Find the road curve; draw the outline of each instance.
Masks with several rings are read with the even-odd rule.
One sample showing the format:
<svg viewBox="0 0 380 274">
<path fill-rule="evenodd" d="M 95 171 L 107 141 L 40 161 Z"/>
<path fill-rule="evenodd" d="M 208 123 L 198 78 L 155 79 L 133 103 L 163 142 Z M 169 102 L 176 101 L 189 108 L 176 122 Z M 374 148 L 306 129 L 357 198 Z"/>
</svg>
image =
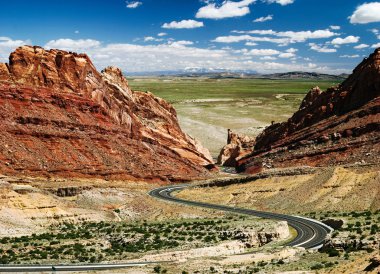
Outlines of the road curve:
<svg viewBox="0 0 380 274">
<path fill-rule="evenodd" d="M 297 231 L 297 235 L 294 239 L 287 243 L 287 246 L 310 248 L 318 248 L 322 245 L 327 235 L 333 231 L 333 229 L 322 223 L 315 220 L 301 217 L 260 211 L 234 207 L 206 203 L 186 200 L 180 199 L 172 196 L 172 192 L 181 190 L 190 186 L 185 184 L 183 185 L 160 187 L 149 192 L 150 196 L 168 201 L 169 201 L 186 205 L 206 208 L 218 210 L 259 217 L 278 220 L 287 221 L 289 225 Z"/>
</svg>

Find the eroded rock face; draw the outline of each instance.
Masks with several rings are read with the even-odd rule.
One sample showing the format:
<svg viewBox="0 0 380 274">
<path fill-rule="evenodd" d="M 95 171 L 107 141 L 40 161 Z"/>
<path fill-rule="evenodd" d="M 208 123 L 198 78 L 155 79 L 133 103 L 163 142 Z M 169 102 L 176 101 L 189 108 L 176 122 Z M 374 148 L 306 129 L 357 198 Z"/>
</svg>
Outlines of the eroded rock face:
<svg viewBox="0 0 380 274">
<path fill-rule="evenodd" d="M 149 93 L 135 92 L 131 91 L 126 80 L 118 68 L 108 67 L 100 73 L 96 70 L 88 56 L 59 50 L 45 50 L 39 47 L 24 46 L 19 48 L 10 55 L 9 64 L 0 64 L 0 117 L 3 121 L 0 125 L 0 173 L 9 174 L 24 174 L 54 176 L 99 176 L 113 178 L 153 180 L 186 180 L 208 176 L 208 171 L 203 167 L 212 165 L 212 159 L 208 151 L 180 130 L 175 109 L 165 101 Z"/>
<path fill-rule="evenodd" d="M 7 203 L 7 198 L 8 194 L 12 191 L 12 187 L 11 184 L 0 179 L 0 208 Z"/>
<path fill-rule="evenodd" d="M 267 166 L 274 167 L 281 167 L 305 165 L 316 166 L 324 166 L 349 163 L 378 163 L 380 150 L 380 49 L 377 50 L 356 67 L 352 74 L 341 85 L 330 88 L 323 92 L 316 88 L 312 89 L 307 95 L 301 105 L 300 109 L 287 121 L 269 126 L 256 139 L 256 144 L 253 152 L 237 161 L 238 170 L 253 173 L 260 171 Z"/>
<path fill-rule="evenodd" d="M 245 135 L 235 133 L 228 129 L 227 145 L 223 147 L 218 157 L 218 164 L 229 167 L 235 167 L 237 162 L 238 158 L 248 153 L 250 149 L 253 149 L 255 142 L 255 138 L 250 137 Z"/>
</svg>

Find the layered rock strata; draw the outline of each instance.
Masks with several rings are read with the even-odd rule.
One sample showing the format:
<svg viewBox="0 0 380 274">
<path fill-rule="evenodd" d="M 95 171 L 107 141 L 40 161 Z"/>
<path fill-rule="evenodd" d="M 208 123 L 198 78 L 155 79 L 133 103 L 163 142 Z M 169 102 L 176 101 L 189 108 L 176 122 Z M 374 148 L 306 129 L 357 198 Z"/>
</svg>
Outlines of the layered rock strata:
<svg viewBox="0 0 380 274">
<path fill-rule="evenodd" d="M 0 139 L 0 173 L 13 175 L 18 174 L 42 176 L 61 176 L 98 177 L 140 180 L 179 181 L 206 177 L 210 174 L 207 169 L 213 166 L 212 159 L 208 151 L 195 140 L 184 133 L 179 126 L 175 109 L 164 100 L 149 93 L 131 91 L 126 79 L 118 68 L 109 67 L 99 73 L 87 55 L 57 50 L 45 50 L 40 47 L 22 46 L 11 54 L 7 64 L 0 63 Z"/>
</svg>

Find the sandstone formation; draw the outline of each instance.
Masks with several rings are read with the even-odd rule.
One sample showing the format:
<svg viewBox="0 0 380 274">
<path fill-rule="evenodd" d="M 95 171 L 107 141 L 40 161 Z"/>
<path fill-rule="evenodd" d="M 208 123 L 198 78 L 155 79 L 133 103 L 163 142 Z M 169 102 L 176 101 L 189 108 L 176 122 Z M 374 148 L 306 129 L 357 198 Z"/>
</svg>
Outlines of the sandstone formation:
<svg viewBox="0 0 380 274">
<path fill-rule="evenodd" d="M 250 149 L 253 149 L 255 142 L 255 138 L 250 137 L 245 135 L 235 133 L 228 129 L 227 145 L 223 147 L 218 157 L 217 163 L 224 166 L 231 167 L 235 167 L 237 159 L 250 151 Z"/>
<path fill-rule="evenodd" d="M 318 88 L 314 88 L 307 94 L 298 111 L 286 122 L 274 124 L 268 127 L 257 137 L 254 151 L 238 160 L 237 167 L 238 171 L 243 171 L 253 173 L 257 172 L 268 166 L 273 167 L 280 167 L 306 165 L 315 166 L 326 166 L 338 164 L 369 163 L 379 163 L 380 143 L 380 48 L 363 60 L 355 69 L 348 79 L 338 86 L 330 88 L 323 92 Z"/>
<path fill-rule="evenodd" d="M 0 125 L 0 174 L 16 174 L 44 176 L 70 176 L 87 177 L 100 176 L 104 178 L 136 179 L 165 181 L 170 180 L 179 181 L 206 177 L 209 173 L 205 167 L 212 167 L 212 159 L 207 150 L 180 130 L 175 109 L 164 100 L 156 97 L 152 93 L 135 92 L 130 89 L 127 81 L 118 68 L 110 67 L 98 72 L 87 55 L 57 50 L 45 50 L 40 47 L 22 46 L 11 54 L 8 64 L 0 64 L 0 117 L 2 121 Z"/>
</svg>

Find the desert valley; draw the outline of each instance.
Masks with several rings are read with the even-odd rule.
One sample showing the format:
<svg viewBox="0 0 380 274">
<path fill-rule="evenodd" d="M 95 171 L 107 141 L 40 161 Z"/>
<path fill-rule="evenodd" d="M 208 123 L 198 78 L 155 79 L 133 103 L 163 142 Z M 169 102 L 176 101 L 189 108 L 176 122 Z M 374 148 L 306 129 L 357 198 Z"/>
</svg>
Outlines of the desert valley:
<svg viewBox="0 0 380 274">
<path fill-rule="evenodd" d="M 296 71 L 282 73 L 230 72 L 213 70 L 205 72 L 192 71 L 146 75 L 130 74 L 122 67 L 115 66 L 115 58 L 103 58 L 92 51 L 100 46 L 89 47 L 89 53 L 67 49 L 62 47 L 22 45 L 14 48 L 7 58 L 0 56 L 0 272 L 135 273 L 380 273 L 380 46 L 372 47 L 369 55 L 361 56 L 352 72 L 336 74 Z M 194 49 L 186 40 L 178 43 L 169 40 L 168 44 L 158 46 L 170 57 L 171 51 L 180 50 L 182 55 L 188 48 L 201 56 L 206 49 Z M 205 1 L 203 8 L 223 9 L 239 3 L 238 9 L 247 8 L 256 1 L 225 1 L 218 5 Z M 267 30 L 269 34 L 286 40 L 281 47 L 301 42 L 289 34 Z M 299 50 L 292 48 L 282 52 L 273 52 L 265 58 L 291 58 Z M 262 5 L 277 4 L 288 6 L 295 1 L 263 1 Z M 137 9 L 143 2 L 126 1 L 127 9 Z M 246 34 L 247 43 L 263 42 Z M 168 34 L 162 33 L 151 41 L 159 42 Z M 224 48 L 210 55 L 210 60 L 228 49 Z M 203 11 L 201 7 L 195 18 L 204 18 Z M 133 52 L 137 54 L 143 49 L 133 45 Z M 99 60 L 108 64 L 100 71 Z M 324 51 L 335 43 L 326 42 Z M 114 46 L 114 53 L 122 46 Z"/>
</svg>

